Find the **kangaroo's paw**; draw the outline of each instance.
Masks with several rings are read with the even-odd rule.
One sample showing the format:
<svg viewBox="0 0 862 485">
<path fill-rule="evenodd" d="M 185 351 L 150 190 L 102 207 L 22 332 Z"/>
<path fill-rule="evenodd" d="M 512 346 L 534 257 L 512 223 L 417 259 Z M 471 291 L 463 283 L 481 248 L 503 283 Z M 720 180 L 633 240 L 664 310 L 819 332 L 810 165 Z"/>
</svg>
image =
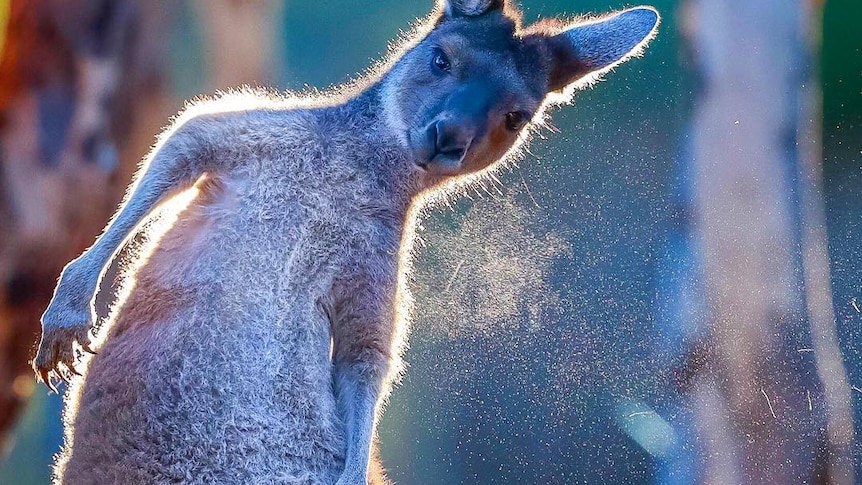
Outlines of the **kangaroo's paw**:
<svg viewBox="0 0 862 485">
<path fill-rule="evenodd" d="M 75 343 L 83 350 L 90 353 L 94 353 L 90 346 L 91 342 L 89 332 L 92 320 L 89 312 L 58 311 L 53 301 L 42 317 L 42 336 L 36 356 L 33 362 L 35 372 L 48 388 L 56 393 L 57 389 L 52 382 L 52 376 L 68 383 L 72 375 L 81 375 L 74 366 L 76 358 L 75 349 Z"/>
</svg>

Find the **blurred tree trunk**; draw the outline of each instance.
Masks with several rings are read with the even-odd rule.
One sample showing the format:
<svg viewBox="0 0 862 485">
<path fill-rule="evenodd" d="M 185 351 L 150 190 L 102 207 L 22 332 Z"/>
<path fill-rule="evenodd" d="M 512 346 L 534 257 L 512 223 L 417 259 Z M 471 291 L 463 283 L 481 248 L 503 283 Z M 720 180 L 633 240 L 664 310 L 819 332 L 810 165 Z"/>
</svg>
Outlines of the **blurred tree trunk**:
<svg viewBox="0 0 862 485">
<path fill-rule="evenodd" d="M 167 104 L 164 57 L 168 39 L 166 32 L 170 3 L 129 0 L 11 0 L 9 21 L 0 66 L 0 274 L 0 449 L 35 385 L 29 361 L 39 337 L 39 319 L 50 298 L 62 266 L 91 244 L 119 201 L 134 166 L 152 142 L 152 136 L 174 106 Z"/>
<path fill-rule="evenodd" d="M 706 483 L 853 483 L 851 447 L 853 434 L 849 389 L 835 331 L 819 176 L 819 120 L 814 55 L 820 20 L 819 8 L 804 1 L 770 0 L 692 0 L 686 5 L 684 29 L 691 40 L 701 84 L 693 119 L 694 238 L 704 283 L 709 331 L 704 369 L 691 387 L 702 458 L 699 482 Z"/>
</svg>

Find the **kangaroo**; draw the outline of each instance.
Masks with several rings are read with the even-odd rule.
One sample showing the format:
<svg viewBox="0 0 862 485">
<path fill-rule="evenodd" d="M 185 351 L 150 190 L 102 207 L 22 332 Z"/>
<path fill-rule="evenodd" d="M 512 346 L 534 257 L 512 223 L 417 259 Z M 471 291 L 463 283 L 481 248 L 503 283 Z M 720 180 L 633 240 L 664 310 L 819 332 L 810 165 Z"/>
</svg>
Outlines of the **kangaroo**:
<svg viewBox="0 0 862 485">
<path fill-rule="evenodd" d="M 578 21 L 547 20 L 524 28 L 516 8 L 504 0 L 440 0 L 433 11 L 380 67 L 358 81 L 322 94 L 303 95 L 242 91 L 191 104 L 163 134 L 143 163 L 121 207 L 93 246 L 63 269 L 52 300 L 42 318 L 43 332 L 33 368 L 51 389 L 54 377 L 73 382 L 66 399 L 66 442 L 55 466 L 55 480 L 66 483 L 251 483 L 351 484 L 384 483 L 374 452 L 375 426 L 394 380 L 399 376 L 411 308 L 407 282 L 416 211 L 432 200 L 452 194 L 496 170 L 526 142 L 549 106 L 567 101 L 574 90 L 641 51 L 655 32 L 660 17 L 651 7 L 638 7 L 603 17 Z M 95 317 L 92 301 L 106 266 L 133 234 L 149 231 L 151 217 L 183 196 L 186 206 L 173 212 L 176 220 L 127 265 L 129 276 L 107 322 L 91 340 Z"/>
</svg>

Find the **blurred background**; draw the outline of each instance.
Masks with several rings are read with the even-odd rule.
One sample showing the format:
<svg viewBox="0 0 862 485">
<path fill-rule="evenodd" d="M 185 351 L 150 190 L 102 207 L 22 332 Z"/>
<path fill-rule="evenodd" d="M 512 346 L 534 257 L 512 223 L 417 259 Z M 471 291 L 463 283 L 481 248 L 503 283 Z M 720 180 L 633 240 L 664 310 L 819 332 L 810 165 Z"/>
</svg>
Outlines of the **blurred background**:
<svg viewBox="0 0 862 485">
<path fill-rule="evenodd" d="M 396 484 L 509 483 L 852 483 L 862 472 L 862 246 L 862 4 L 857 0 L 654 0 L 664 22 L 644 57 L 624 64 L 592 89 L 578 93 L 573 105 L 553 110 L 554 126 L 534 139 L 529 155 L 467 198 L 425 215 L 412 283 L 417 303 L 406 376 L 394 393 L 380 428 L 382 458 Z M 28 367 L 39 336 L 39 320 L 62 266 L 92 242 L 120 199 L 133 170 L 160 130 L 187 98 L 246 83 L 298 90 L 342 83 L 385 54 L 388 42 L 431 9 L 431 0 L 377 0 L 373 2 L 240 0 L 0 0 L 0 484 L 48 484 L 50 461 L 62 444 L 61 399 L 36 384 Z M 548 16 L 606 12 L 629 4 L 596 0 L 522 0 L 525 21 Z M 99 298 L 101 308 L 112 298 L 109 286 Z"/>
</svg>

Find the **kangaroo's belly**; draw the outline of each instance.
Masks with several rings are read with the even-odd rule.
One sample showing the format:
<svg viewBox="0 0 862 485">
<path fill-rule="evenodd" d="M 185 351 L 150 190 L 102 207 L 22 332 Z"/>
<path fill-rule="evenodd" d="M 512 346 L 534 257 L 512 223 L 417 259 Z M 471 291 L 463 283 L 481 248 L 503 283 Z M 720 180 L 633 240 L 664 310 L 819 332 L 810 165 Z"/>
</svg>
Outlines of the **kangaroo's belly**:
<svg viewBox="0 0 862 485">
<path fill-rule="evenodd" d="M 135 326 L 106 341 L 89 363 L 85 378 L 75 389 L 66 414 L 73 439 L 65 471 L 68 483 L 80 483 L 71 478 L 80 472 L 84 483 L 150 483 L 162 481 L 175 483 L 277 483 L 280 477 L 302 483 L 334 483 L 344 456 L 343 432 L 332 391 L 327 344 L 316 342 L 306 332 L 293 332 L 293 339 L 281 340 L 288 332 L 259 321 L 234 323 L 233 327 L 196 313 L 193 305 L 172 319 L 144 326 Z"/>
<path fill-rule="evenodd" d="M 332 392 L 329 325 L 315 307 L 312 295 L 293 291 L 281 284 L 276 268 L 261 268 L 241 281 L 242 261 L 232 265 L 229 274 L 219 275 L 219 262 L 197 252 L 199 237 L 209 237 L 193 218 L 169 232 L 138 273 L 127 300 L 118 310 L 97 355 L 91 358 L 83 381 L 72 389 L 67 408 L 67 429 L 72 439 L 59 465 L 65 483 L 334 483 L 343 465 L 344 450 L 343 429 Z"/>
</svg>

